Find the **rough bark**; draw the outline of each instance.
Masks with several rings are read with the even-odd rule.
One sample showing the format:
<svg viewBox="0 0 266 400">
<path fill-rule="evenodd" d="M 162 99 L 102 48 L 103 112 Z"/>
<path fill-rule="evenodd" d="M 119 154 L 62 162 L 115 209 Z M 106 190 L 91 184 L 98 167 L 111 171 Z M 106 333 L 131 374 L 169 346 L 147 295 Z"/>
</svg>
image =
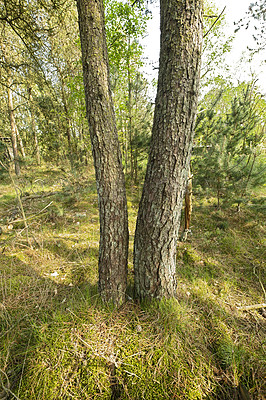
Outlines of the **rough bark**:
<svg viewBox="0 0 266 400">
<path fill-rule="evenodd" d="M 87 113 L 95 167 L 98 196 L 100 220 L 99 276 L 99 289 L 103 299 L 107 301 L 112 301 L 117 305 L 122 303 L 125 299 L 125 294 L 127 274 L 128 234 L 127 206 L 126 201 L 125 184 L 120 151 L 115 121 L 114 110 L 110 88 L 108 60 L 105 34 L 103 0 L 77 0 L 82 53 L 83 72 Z"/>
<path fill-rule="evenodd" d="M 189 165 L 197 103 L 201 53 L 202 31 L 202 0 L 161 0 L 161 31 L 159 76 L 150 153 L 145 180 L 138 216 L 135 236 L 134 255 L 135 281 L 135 295 L 139 298 L 157 298 L 174 296 L 176 288 L 176 249 L 182 203 Z"/>
</svg>

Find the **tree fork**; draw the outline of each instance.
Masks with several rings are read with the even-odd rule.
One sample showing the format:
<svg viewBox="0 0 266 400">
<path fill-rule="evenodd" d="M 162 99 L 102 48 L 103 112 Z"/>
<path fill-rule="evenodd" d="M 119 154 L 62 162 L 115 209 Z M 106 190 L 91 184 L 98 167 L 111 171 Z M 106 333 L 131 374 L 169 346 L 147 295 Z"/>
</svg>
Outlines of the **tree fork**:
<svg viewBox="0 0 266 400">
<path fill-rule="evenodd" d="M 138 299 L 169 297 L 174 296 L 176 288 L 176 250 L 181 210 L 191 153 L 195 118 L 196 114 L 199 83 L 202 37 L 203 0 L 160 0 L 161 29 L 160 58 L 158 84 L 150 152 L 143 191 L 137 220 L 134 249 L 135 287 L 135 294 Z"/>
<path fill-rule="evenodd" d="M 119 145 L 109 78 L 109 68 L 104 21 L 104 8 L 102 0 L 77 0 L 82 54 L 83 73 L 87 113 L 96 175 L 100 221 L 99 271 L 99 290 L 104 301 L 111 301 L 118 306 L 125 301 L 125 295 L 127 276 L 128 236 L 128 226 L 127 207 L 124 176 L 122 168 L 122 160 Z"/>
</svg>

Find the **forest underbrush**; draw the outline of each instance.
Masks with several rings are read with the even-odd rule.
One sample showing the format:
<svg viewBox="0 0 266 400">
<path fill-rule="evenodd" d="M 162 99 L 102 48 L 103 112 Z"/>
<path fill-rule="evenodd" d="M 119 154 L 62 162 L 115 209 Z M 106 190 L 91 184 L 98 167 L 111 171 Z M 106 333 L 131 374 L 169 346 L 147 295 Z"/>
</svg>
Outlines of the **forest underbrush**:
<svg viewBox="0 0 266 400">
<path fill-rule="evenodd" d="M 17 193 L 7 173 L 1 177 L 0 193 L 0 399 L 42 400 L 87 399 L 111 399 L 152 400 L 169 399 L 266 400 L 265 363 L 266 311 L 261 307 L 248 307 L 266 303 L 265 280 L 265 224 L 262 192 L 258 190 L 253 199 L 237 213 L 235 208 L 217 209 L 210 198 L 194 198 L 191 234 L 186 242 L 179 242 L 177 252 L 177 294 L 175 299 L 139 304 L 132 300 L 134 230 L 138 206 L 139 188 L 128 187 L 128 202 L 130 241 L 128 302 L 117 310 L 102 304 L 97 292 L 97 274 L 99 227 L 96 187 L 92 168 L 74 173 L 50 166 L 37 169 L 25 169 L 20 177 L 16 179 Z M 21 214 L 20 199 L 26 217 Z"/>
</svg>

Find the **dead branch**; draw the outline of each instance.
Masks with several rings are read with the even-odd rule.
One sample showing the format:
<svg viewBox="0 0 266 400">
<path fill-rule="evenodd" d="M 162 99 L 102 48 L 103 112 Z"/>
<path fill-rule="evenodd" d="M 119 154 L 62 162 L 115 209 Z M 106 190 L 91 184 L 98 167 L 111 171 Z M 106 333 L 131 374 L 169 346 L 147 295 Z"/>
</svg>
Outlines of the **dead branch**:
<svg viewBox="0 0 266 400">
<path fill-rule="evenodd" d="M 31 195 L 23 196 L 22 198 L 23 202 L 24 200 L 28 200 L 42 198 L 48 197 L 54 195 L 60 194 L 62 192 L 56 191 L 52 192 L 49 192 Z"/>
<path fill-rule="evenodd" d="M 1 369 L 0 368 L 0 373 L 3 375 L 6 380 L 6 385 L 4 385 L 3 380 L 0 376 L 0 382 L 3 390 L 0 393 L 0 399 L 2 400 L 6 400 L 9 394 L 11 394 L 16 400 L 20 400 L 10 389 L 10 384 L 9 379 L 6 373 Z"/>
<path fill-rule="evenodd" d="M 260 304 L 256 304 L 252 305 L 244 306 L 237 307 L 238 310 L 243 311 L 247 311 L 252 310 L 261 309 L 266 307 L 266 303 L 262 303 Z"/>
<path fill-rule="evenodd" d="M 209 33 L 221 17 L 224 12 L 226 8 L 226 6 L 225 6 L 222 11 L 213 23 L 208 31 L 204 34 L 203 38 L 205 38 Z"/>
</svg>

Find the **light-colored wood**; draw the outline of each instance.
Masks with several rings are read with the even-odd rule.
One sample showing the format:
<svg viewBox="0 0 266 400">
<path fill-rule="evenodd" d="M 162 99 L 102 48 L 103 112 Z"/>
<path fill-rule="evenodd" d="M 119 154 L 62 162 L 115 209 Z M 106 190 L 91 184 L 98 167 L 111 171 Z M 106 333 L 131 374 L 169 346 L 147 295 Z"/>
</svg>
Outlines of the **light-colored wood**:
<svg viewBox="0 0 266 400">
<path fill-rule="evenodd" d="M 242 311 L 246 311 L 258 309 L 266 308 L 266 303 L 262 303 L 260 304 L 256 304 L 252 305 L 244 306 L 237 307 L 238 310 Z"/>
</svg>

